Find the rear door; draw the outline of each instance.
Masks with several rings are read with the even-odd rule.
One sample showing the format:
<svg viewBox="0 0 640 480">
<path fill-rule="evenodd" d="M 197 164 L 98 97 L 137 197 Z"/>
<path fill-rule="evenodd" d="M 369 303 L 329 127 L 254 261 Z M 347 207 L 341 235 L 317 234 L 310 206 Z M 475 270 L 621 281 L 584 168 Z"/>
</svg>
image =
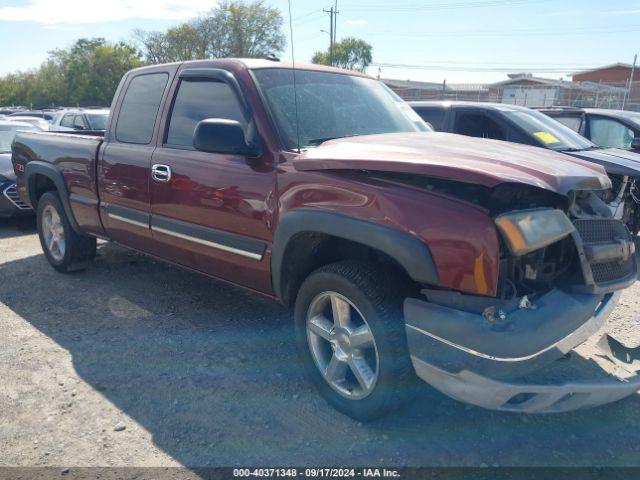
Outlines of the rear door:
<svg viewBox="0 0 640 480">
<path fill-rule="evenodd" d="M 158 147 L 153 154 L 151 192 L 152 226 L 155 254 L 196 270 L 267 293 L 271 288 L 267 247 L 272 235 L 270 228 L 275 194 L 276 172 L 273 164 L 264 158 L 250 158 L 240 155 L 196 151 L 193 147 L 193 133 L 198 122 L 207 118 L 229 119 L 237 121 L 247 129 L 252 122 L 240 92 L 220 69 L 185 69 L 174 84 L 170 111 L 164 121 L 162 137 Z"/>
<path fill-rule="evenodd" d="M 167 90 L 172 73 L 171 68 L 147 70 L 131 76 L 126 80 L 118 101 L 106 140 L 98 170 L 99 189 L 101 197 L 101 215 L 105 224 L 105 228 L 110 238 L 123 244 L 144 251 L 151 251 L 150 210 L 150 181 L 151 159 L 154 150 L 160 106 Z"/>
</svg>

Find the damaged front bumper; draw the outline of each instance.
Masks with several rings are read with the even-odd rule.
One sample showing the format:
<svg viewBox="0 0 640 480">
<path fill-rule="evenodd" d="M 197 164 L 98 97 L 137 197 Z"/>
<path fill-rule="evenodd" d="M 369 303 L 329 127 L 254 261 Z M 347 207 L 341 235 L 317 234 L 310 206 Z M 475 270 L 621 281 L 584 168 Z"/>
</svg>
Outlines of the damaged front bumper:
<svg viewBox="0 0 640 480">
<path fill-rule="evenodd" d="M 621 379 L 611 376 L 603 380 L 565 380 L 566 375 L 556 382 L 550 382 L 527 379 L 529 372 L 544 373 L 543 366 L 562 361 L 558 360 L 596 335 L 617 303 L 620 293 L 612 293 L 602 296 L 562 292 L 555 290 L 537 300 L 535 308 L 517 309 L 508 314 L 499 322 L 488 322 L 485 316 L 411 298 L 405 300 L 405 317 L 407 337 L 413 366 L 418 377 L 454 399 L 489 409 L 529 413 L 559 412 L 591 407 L 619 400 L 640 390 L 640 377 L 636 375 Z M 620 345 L 604 339 L 597 344 L 601 347 L 612 345 L 610 349 L 601 348 L 603 355 L 618 364 L 634 356 L 628 351 L 622 351 Z M 634 357 L 634 365 L 640 362 Z"/>
</svg>

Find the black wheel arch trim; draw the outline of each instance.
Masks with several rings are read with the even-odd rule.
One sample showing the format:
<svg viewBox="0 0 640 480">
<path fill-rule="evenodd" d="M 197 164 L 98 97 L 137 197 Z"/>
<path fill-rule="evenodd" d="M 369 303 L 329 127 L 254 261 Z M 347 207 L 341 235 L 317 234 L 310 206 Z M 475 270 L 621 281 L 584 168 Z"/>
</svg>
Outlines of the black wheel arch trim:
<svg viewBox="0 0 640 480">
<path fill-rule="evenodd" d="M 57 190 L 66 215 L 71 226 L 77 233 L 82 234 L 81 230 L 72 211 L 69 199 L 70 197 L 62 173 L 52 164 L 41 161 L 32 161 L 26 164 L 24 173 L 28 199 L 33 209 L 37 210 L 37 201 L 36 194 L 33 184 L 36 175 L 42 175 L 53 182 Z"/>
<path fill-rule="evenodd" d="M 308 232 L 320 233 L 356 242 L 383 252 L 395 260 L 415 282 L 436 286 L 440 284 L 438 272 L 429 247 L 419 239 L 405 232 L 382 225 L 368 221 L 333 212 L 308 210 L 302 209 L 288 212 L 281 217 L 274 238 L 271 261 L 272 277 L 273 288 L 278 298 L 283 299 L 283 286 L 282 277 L 284 257 L 290 240 L 297 234 Z"/>
</svg>

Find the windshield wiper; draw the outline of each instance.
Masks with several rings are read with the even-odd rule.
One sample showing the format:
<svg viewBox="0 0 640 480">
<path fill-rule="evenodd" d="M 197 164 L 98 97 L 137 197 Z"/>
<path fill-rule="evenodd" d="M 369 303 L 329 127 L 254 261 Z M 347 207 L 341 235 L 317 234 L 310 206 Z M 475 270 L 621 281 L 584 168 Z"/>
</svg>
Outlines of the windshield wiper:
<svg viewBox="0 0 640 480">
<path fill-rule="evenodd" d="M 337 139 L 351 137 L 365 135 L 363 134 L 350 134 L 348 135 L 344 135 L 328 137 L 321 138 L 308 140 L 308 144 L 311 146 L 317 146 L 327 141 Z"/>
</svg>

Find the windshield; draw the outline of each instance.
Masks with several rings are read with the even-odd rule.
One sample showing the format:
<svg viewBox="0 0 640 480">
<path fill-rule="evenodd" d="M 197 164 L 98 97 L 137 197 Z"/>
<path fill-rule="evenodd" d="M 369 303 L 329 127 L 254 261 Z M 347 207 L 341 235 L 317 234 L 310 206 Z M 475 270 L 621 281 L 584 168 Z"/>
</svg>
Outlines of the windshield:
<svg viewBox="0 0 640 480">
<path fill-rule="evenodd" d="M 595 147 L 595 145 L 566 126 L 542 113 L 534 110 L 529 111 L 521 110 L 503 110 L 504 115 L 515 123 L 546 148 L 558 151 L 583 150 Z"/>
<path fill-rule="evenodd" d="M 108 113 L 92 114 L 94 113 L 87 113 L 86 116 L 90 125 L 90 130 L 106 130 L 106 122 L 108 117 Z"/>
<path fill-rule="evenodd" d="M 349 75 L 314 71 L 296 70 L 295 74 L 299 127 L 296 129 L 296 106 L 294 101 L 293 78 L 291 69 L 254 69 L 255 76 L 287 148 L 294 149 L 298 147 L 298 134 L 301 148 L 311 147 L 333 138 L 363 135 L 399 132 L 431 131 L 424 121 L 405 103 L 383 84 L 372 79 Z"/>
<path fill-rule="evenodd" d="M 6 153 L 11 151 L 11 146 L 14 138 L 17 131 L 35 131 L 40 129 L 29 126 L 17 125 L 0 125 L 0 153 Z"/>
</svg>

